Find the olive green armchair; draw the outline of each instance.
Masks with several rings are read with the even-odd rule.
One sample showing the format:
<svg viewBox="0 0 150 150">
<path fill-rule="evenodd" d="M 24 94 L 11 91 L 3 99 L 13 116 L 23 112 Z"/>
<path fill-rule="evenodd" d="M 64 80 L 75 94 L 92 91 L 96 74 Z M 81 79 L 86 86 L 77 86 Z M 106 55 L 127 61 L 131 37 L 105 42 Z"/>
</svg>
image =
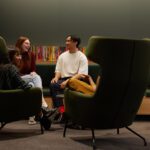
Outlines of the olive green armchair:
<svg viewBox="0 0 150 150">
<path fill-rule="evenodd" d="M 41 110 L 42 98 L 42 93 L 40 88 L 33 88 L 24 90 L 22 89 L 4 90 L 2 89 L 3 87 L 0 90 L 0 129 L 1 129 L 8 123 L 19 120 L 24 119 L 31 116 L 35 115 L 40 114 Z M 9 63 L 8 52 L 8 50 L 4 38 L 0 36 L 0 65 Z M 43 127 L 40 119 L 41 131 L 43 134 Z M 1 78 L 3 79 L 2 76 Z"/>
<path fill-rule="evenodd" d="M 134 131 L 129 127 L 133 122 L 142 101 L 143 96 L 147 86 L 148 73 L 149 69 L 150 59 L 150 42 L 145 40 L 134 40 L 122 39 L 108 38 L 97 36 L 92 36 L 89 40 L 87 48 L 87 57 L 91 60 L 101 65 L 102 71 L 100 82 L 94 95 L 89 96 L 66 88 L 64 101 L 65 107 L 65 113 L 67 118 L 65 125 L 63 135 L 65 138 L 68 121 L 70 119 L 77 124 L 87 128 L 91 129 L 92 133 L 93 149 L 96 149 L 95 140 L 94 129 L 117 129 L 119 134 L 119 128 L 126 128 L 138 136 L 144 141 L 144 145 L 147 145 L 145 138 L 140 135 Z"/>
<path fill-rule="evenodd" d="M 39 114 L 41 110 L 42 96 L 41 89 L 39 88 L 30 88 L 32 89 L 24 90 L 20 89 L 10 90 L 0 90 L 0 122 L 1 124 L 0 129 L 1 129 L 8 123 L 15 121 L 26 119 L 31 116 Z M 41 131 L 43 134 L 43 128 L 41 124 Z"/>
</svg>

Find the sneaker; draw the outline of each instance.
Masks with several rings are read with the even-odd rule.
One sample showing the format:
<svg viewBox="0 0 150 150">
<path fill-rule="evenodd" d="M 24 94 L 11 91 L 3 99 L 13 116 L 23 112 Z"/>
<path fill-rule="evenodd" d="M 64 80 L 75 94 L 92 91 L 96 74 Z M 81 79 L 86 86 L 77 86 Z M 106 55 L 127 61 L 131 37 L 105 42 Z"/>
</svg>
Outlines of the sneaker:
<svg viewBox="0 0 150 150">
<path fill-rule="evenodd" d="M 47 107 L 42 107 L 42 111 L 43 115 L 48 116 L 50 116 L 57 111 L 57 108 L 51 108 L 51 109 Z"/>
<path fill-rule="evenodd" d="M 55 109 L 55 111 L 53 111 L 53 113 L 47 115 L 47 116 L 49 119 L 49 121 L 50 119 L 53 124 L 54 122 L 54 121 L 58 116 L 58 119 L 61 114 L 59 111 L 59 109 Z"/>
<path fill-rule="evenodd" d="M 28 124 L 31 125 L 32 125 L 36 124 L 35 117 L 36 116 L 31 116 L 33 117 L 29 117 Z"/>
<path fill-rule="evenodd" d="M 59 109 L 57 108 L 53 108 L 51 109 L 42 107 L 42 109 L 43 115 L 50 119 L 52 122 L 54 120 L 55 116 L 58 116 L 56 115 L 60 114 Z"/>
</svg>

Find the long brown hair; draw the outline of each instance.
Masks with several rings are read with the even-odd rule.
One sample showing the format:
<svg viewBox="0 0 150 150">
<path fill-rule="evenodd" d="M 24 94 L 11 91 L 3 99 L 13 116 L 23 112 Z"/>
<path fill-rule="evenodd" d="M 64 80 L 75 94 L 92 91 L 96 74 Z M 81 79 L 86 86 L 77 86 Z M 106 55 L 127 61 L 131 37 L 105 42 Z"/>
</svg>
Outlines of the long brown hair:
<svg viewBox="0 0 150 150">
<path fill-rule="evenodd" d="M 20 36 L 17 41 L 15 45 L 16 47 L 16 49 L 21 50 L 23 48 L 21 47 L 24 41 L 29 40 L 29 38 L 24 36 Z"/>
<path fill-rule="evenodd" d="M 17 41 L 15 47 L 16 45 L 16 49 L 19 50 L 22 57 L 20 67 L 20 72 L 24 74 L 24 72 L 25 70 L 25 74 L 30 67 L 31 63 L 31 51 L 22 51 L 22 45 L 24 41 L 28 40 L 30 39 L 24 36 L 20 36 Z"/>
</svg>

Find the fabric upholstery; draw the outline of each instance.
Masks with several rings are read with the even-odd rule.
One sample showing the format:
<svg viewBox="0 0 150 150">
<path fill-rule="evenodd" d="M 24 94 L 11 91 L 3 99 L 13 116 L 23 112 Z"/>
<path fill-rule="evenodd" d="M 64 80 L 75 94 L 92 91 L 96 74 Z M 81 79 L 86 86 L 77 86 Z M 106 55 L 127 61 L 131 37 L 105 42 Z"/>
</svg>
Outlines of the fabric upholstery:
<svg viewBox="0 0 150 150">
<path fill-rule="evenodd" d="M 38 88 L 30 88 L 32 89 L 25 90 L 25 91 L 21 89 L 11 90 L 0 90 L 0 122 L 3 122 L 8 123 L 13 121 L 22 120 L 20 119 L 25 119 L 30 116 L 36 115 L 40 112 L 41 108 L 42 100 L 42 94 L 40 89 Z"/>
<path fill-rule="evenodd" d="M 97 63 L 101 66 L 102 71 L 100 84 L 97 89 L 96 93 L 92 96 L 87 96 L 78 92 L 72 91 L 68 89 L 65 92 L 65 110 L 67 115 L 73 120 L 77 123 L 85 127 L 102 129 L 119 128 L 131 125 L 139 108 L 145 91 L 147 86 L 149 66 L 150 62 L 150 45 L 149 41 L 143 40 L 134 40 L 122 39 L 108 38 L 96 36 L 92 36 L 89 40 L 87 48 L 87 57 L 91 60 Z"/>
<path fill-rule="evenodd" d="M 8 53 L 7 49 L 6 48 L 6 43 L 4 39 L 2 39 L 4 38 L 0 36 L 0 54 L 4 54 Z"/>
<path fill-rule="evenodd" d="M 9 62 L 8 51 L 5 40 L 4 38 L 0 36 L 0 63 L 4 63 L 2 64 L 7 63 Z"/>
</svg>

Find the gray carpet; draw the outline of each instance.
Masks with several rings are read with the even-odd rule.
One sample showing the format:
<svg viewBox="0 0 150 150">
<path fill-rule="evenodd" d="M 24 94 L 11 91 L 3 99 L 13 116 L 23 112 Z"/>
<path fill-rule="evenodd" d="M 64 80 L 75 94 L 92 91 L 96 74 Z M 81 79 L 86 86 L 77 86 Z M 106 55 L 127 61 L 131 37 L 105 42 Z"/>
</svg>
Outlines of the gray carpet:
<svg viewBox="0 0 150 150">
<path fill-rule="evenodd" d="M 40 133 L 40 128 L 39 124 L 35 125 L 28 125 L 26 120 L 22 120 L 24 121 L 19 121 L 8 124 L 0 131 L 0 150 L 76 150 L 74 149 L 81 150 L 92 150 L 91 131 L 89 130 L 81 130 L 67 129 L 67 133 L 65 138 L 63 138 L 63 128 L 61 125 L 57 124 L 53 124 L 50 131 L 45 131 L 44 135 Z M 146 138 L 148 144 L 147 147 L 143 146 L 143 141 L 138 137 L 126 129 L 120 129 L 120 134 L 118 135 L 116 134 L 116 130 L 97 130 L 95 131 L 97 150 L 150 150 L 150 122 L 148 121 L 135 121 L 133 125 L 129 126 L 133 129 L 139 133 Z"/>
</svg>

